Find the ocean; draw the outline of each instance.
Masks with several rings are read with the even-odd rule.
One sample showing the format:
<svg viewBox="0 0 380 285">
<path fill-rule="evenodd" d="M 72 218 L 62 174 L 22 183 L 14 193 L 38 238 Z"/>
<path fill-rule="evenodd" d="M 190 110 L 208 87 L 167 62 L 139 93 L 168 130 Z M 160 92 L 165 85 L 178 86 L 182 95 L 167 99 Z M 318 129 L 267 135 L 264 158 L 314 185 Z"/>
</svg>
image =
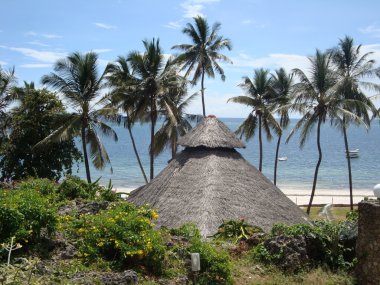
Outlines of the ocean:
<svg viewBox="0 0 380 285">
<path fill-rule="evenodd" d="M 299 149 L 299 139 L 298 134 L 294 135 L 287 145 L 285 139 L 298 120 L 293 118 L 285 131 L 280 148 L 279 157 L 286 156 L 287 160 L 278 162 L 277 184 L 278 188 L 311 189 L 315 167 L 318 159 L 318 154 L 316 142 L 316 126 L 312 132 L 303 149 Z M 113 170 L 112 174 L 108 165 L 104 170 L 97 170 L 91 167 L 91 174 L 93 182 L 100 177 L 100 184 L 107 185 L 110 179 L 115 188 L 131 188 L 140 186 L 144 184 L 144 180 L 137 163 L 127 129 L 121 126 L 111 124 L 118 135 L 119 141 L 115 142 L 105 137 L 101 138 L 109 154 Z M 380 183 L 380 150 L 379 146 L 380 134 L 380 126 L 378 120 L 375 120 L 368 131 L 363 127 L 349 126 L 348 135 L 350 149 L 360 149 L 360 157 L 351 159 L 353 182 L 354 189 L 372 190 L 374 185 Z M 348 190 L 348 175 L 343 136 L 340 130 L 327 123 L 321 129 L 321 141 L 323 157 L 318 176 L 317 189 L 322 190 Z M 150 128 L 149 124 L 136 124 L 133 129 L 133 133 L 146 174 L 149 176 L 149 157 L 148 152 Z M 265 135 L 263 138 L 263 174 L 273 181 L 273 173 L 277 136 L 268 142 Z M 246 149 L 236 149 L 253 165 L 258 168 L 259 157 L 258 133 L 246 143 Z M 155 159 L 155 176 L 159 173 L 167 164 L 172 155 L 168 149 Z M 235 118 L 220 118 L 232 131 L 236 130 L 243 119 Z M 73 167 L 73 174 L 85 178 L 84 165 L 80 164 Z M 160 120 L 157 124 L 157 130 L 162 122 Z"/>
</svg>

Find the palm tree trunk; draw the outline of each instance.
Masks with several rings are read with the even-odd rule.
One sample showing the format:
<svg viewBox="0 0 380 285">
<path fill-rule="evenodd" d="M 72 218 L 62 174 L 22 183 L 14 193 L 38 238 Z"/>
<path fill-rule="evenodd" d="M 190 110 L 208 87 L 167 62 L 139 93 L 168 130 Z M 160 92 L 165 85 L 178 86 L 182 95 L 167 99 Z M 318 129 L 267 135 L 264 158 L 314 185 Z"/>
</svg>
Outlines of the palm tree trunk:
<svg viewBox="0 0 380 285">
<path fill-rule="evenodd" d="M 175 156 L 177 151 L 177 138 L 175 137 L 176 138 L 172 139 L 171 147 L 172 153 L 172 158 L 173 160 Z"/>
<path fill-rule="evenodd" d="M 350 196 L 350 206 L 351 212 L 353 209 L 353 189 L 352 180 L 351 163 L 349 153 L 349 149 L 347 135 L 345 123 L 345 119 L 343 119 L 343 131 L 345 146 L 347 162 L 349 178 Z"/>
<path fill-rule="evenodd" d="M 278 138 L 278 142 L 277 143 L 275 159 L 274 172 L 274 185 L 276 185 L 277 176 L 277 172 L 278 158 L 279 150 L 282 134 L 280 134 Z M 283 120 L 281 116 L 280 121 L 280 125 L 281 127 L 282 123 Z"/>
<path fill-rule="evenodd" d="M 155 96 L 153 95 L 151 99 L 151 135 L 150 154 L 150 179 L 151 181 L 154 177 L 154 145 L 155 141 L 154 137 L 155 131 L 155 126 L 157 117 L 156 110 L 155 100 Z"/>
<path fill-rule="evenodd" d="M 203 117 L 206 117 L 205 107 L 204 94 L 204 76 L 205 72 L 204 67 L 202 67 L 202 71 L 201 86 L 201 93 L 202 103 L 203 113 Z"/>
<path fill-rule="evenodd" d="M 307 210 L 307 214 L 309 215 L 315 192 L 318 174 L 320 163 L 321 165 L 322 157 L 322 152 L 320 142 L 320 128 L 322 120 L 321 116 L 320 118 L 319 116 L 317 131 L 317 145 L 318 149 L 319 157 L 315 170 L 314 178 L 313 183 L 312 192 L 310 198 L 309 204 Z"/>
<path fill-rule="evenodd" d="M 128 121 L 127 126 L 128 130 L 131 140 L 132 144 L 135 154 L 137 160 L 141 171 L 143 175 L 145 182 L 148 183 L 147 177 L 142 164 L 136 147 L 134 138 L 132 133 L 131 128 L 129 121 Z M 128 119 L 129 120 L 129 116 Z"/>
<path fill-rule="evenodd" d="M 89 166 L 87 150 L 86 145 L 85 127 L 83 125 L 81 132 L 82 147 L 83 151 L 84 160 L 86 173 L 87 181 L 89 183 L 91 183 L 91 179 Z"/>
<path fill-rule="evenodd" d="M 262 135 L 261 120 L 262 122 L 261 114 L 257 117 L 259 117 L 259 144 L 260 152 L 259 167 L 259 171 L 262 172 L 262 168 L 263 152 L 262 139 Z"/>
</svg>

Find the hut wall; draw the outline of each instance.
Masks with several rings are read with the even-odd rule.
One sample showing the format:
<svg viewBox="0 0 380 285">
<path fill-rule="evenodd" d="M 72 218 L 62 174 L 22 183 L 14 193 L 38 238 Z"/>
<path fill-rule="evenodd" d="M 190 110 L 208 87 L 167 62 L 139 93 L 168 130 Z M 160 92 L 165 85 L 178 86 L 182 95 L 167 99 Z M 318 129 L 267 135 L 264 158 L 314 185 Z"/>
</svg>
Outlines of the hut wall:
<svg viewBox="0 0 380 285">
<path fill-rule="evenodd" d="M 358 259 L 358 263 L 356 269 L 356 273 L 358 280 L 358 284 L 365 285 L 376 285 L 380 284 L 380 204 L 376 201 L 364 201 L 359 204 L 359 213 L 358 236 L 356 248 Z"/>
</svg>

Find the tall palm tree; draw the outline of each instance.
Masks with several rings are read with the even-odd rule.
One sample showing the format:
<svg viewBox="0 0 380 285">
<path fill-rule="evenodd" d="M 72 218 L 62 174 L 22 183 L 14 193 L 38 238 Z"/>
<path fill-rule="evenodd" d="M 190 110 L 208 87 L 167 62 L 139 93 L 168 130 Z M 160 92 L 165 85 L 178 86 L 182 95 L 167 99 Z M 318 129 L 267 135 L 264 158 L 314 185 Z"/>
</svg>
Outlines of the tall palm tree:
<svg viewBox="0 0 380 285">
<path fill-rule="evenodd" d="M 370 60 L 367 58 L 371 56 L 372 52 L 362 54 L 360 53 L 361 45 L 355 47 L 353 38 L 347 36 L 340 40 L 338 46 L 332 50 L 332 61 L 336 69 L 336 73 L 338 77 L 338 88 L 337 93 L 347 99 L 354 99 L 363 102 L 363 104 L 355 106 L 355 109 L 351 109 L 350 111 L 356 113 L 369 127 L 370 123 L 370 118 L 368 112 L 377 113 L 376 109 L 371 101 L 361 90 L 360 86 L 368 87 L 372 84 L 360 80 L 373 74 L 373 70 L 374 60 Z M 343 116 L 341 120 L 337 120 L 339 126 L 343 133 L 346 153 L 349 178 L 350 200 L 350 205 L 352 211 L 353 209 L 353 193 L 352 176 L 350 156 L 348 155 L 349 149 L 347 134 L 347 129 L 351 119 L 347 116 Z"/>
<path fill-rule="evenodd" d="M 116 141 L 118 138 L 114 130 L 103 121 L 104 115 L 108 110 L 100 108 L 103 106 L 103 100 L 97 101 L 98 96 L 105 86 L 105 82 L 104 77 L 107 71 L 107 67 L 102 74 L 98 74 L 98 57 L 96 53 L 92 52 L 84 54 L 74 52 L 67 56 L 67 58 L 59 60 L 55 63 L 54 69 L 55 73 L 43 76 L 41 82 L 51 87 L 55 90 L 62 94 L 74 111 L 70 114 L 64 124 L 43 140 L 37 145 L 42 145 L 50 141 L 59 140 L 65 140 L 77 135 L 81 138 L 87 181 L 91 184 L 91 179 L 87 149 L 88 143 L 93 165 L 99 169 L 103 169 L 110 161 L 108 154 L 98 135 L 98 131 Z"/>
<path fill-rule="evenodd" d="M 13 68 L 9 70 L 3 70 L 0 65 L 0 140 L 6 136 L 6 132 L 7 126 L 6 127 L 7 118 L 8 118 L 6 110 L 10 103 L 13 101 L 14 97 L 11 91 L 12 89 L 15 85 L 16 81 L 15 72 L 14 68 Z"/>
<path fill-rule="evenodd" d="M 133 71 L 134 89 L 139 95 L 136 106 L 136 113 L 139 117 L 143 112 L 148 112 L 151 121 L 150 166 L 150 179 L 154 179 L 154 157 L 155 135 L 155 127 L 160 109 L 161 107 L 165 109 L 167 114 L 172 115 L 175 109 L 173 103 L 168 95 L 172 89 L 177 87 L 179 82 L 185 79 L 178 74 L 176 67 L 172 64 L 172 60 L 170 59 L 165 62 L 164 55 L 161 50 L 158 38 L 157 42 L 154 38 L 151 42 L 144 40 L 143 42 L 145 50 L 143 53 L 137 51 L 131 52 L 128 56 L 128 61 Z"/>
<path fill-rule="evenodd" d="M 315 192 L 319 169 L 322 159 L 322 150 L 320 141 L 321 133 L 321 126 L 328 118 L 332 120 L 343 116 L 347 116 L 353 120 L 361 121 L 360 118 L 348 110 L 352 110 L 348 106 L 360 105 L 360 101 L 346 99 L 336 93 L 337 79 L 335 72 L 331 69 L 331 53 L 317 50 L 315 56 L 309 58 L 311 65 L 309 77 L 301 69 L 294 69 L 293 71 L 300 81 L 293 86 L 295 100 L 292 106 L 293 110 L 303 113 L 303 115 L 289 134 L 287 143 L 296 131 L 301 130 L 300 139 L 300 147 L 303 147 L 313 127 L 317 124 L 317 146 L 319 155 L 314 174 L 312 190 L 309 203 L 307 209 L 309 215 Z"/>
<path fill-rule="evenodd" d="M 186 109 L 192 101 L 198 94 L 196 93 L 186 98 L 186 92 L 180 92 L 168 95 L 171 97 L 175 107 L 176 107 L 172 116 L 167 115 L 165 120 L 155 135 L 155 140 L 154 153 L 156 157 L 164 150 L 165 146 L 170 146 L 171 150 L 171 155 L 173 159 L 177 152 L 177 141 L 179 137 L 184 135 L 192 128 L 191 121 L 198 121 L 200 120 L 199 116 L 185 113 Z"/>
<path fill-rule="evenodd" d="M 119 115 L 115 117 L 118 123 L 124 122 L 124 125 L 128 130 L 134 152 L 145 182 L 148 183 L 148 180 L 138 152 L 132 131 L 133 124 L 140 118 L 137 118 L 136 109 L 137 102 L 139 98 L 133 87 L 134 87 L 135 82 L 126 57 L 119 56 L 115 63 L 110 64 L 108 70 L 107 79 L 112 90 L 111 95 L 111 106 L 115 106 L 123 112 L 126 116 Z"/>
<path fill-rule="evenodd" d="M 262 171 L 263 152 L 262 133 L 262 127 L 267 135 L 268 140 L 272 140 L 271 129 L 272 129 L 279 135 L 281 132 L 281 128 L 275 119 L 272 113 L 272 106 L 271 101 L 273 97 L 273 93 L 271 87 L 271 79 L 269 76 L 269 70 L 259 69 L 255 69 L 253 80 L 248 77 L 243 77 L 243 82 L 239 86 L 245 91 L 247 95 L 234 97 L 228 100 L 236 103 L 243 104 L 252 108 L 252 110 L 247 117 L 239 127 L 236 132 L 242 137 L 244 134 L 246 141 L 253 137 L 257 128 L 259 132 L 259 145 L 260 151 L 259 170 Z"/>
<path fill-rule="evenodd" d="M 220 74 L 223 81 L 225 80 L 225 76 L 224 71 L 217 61 L 233 63 L 230 59 L 219 52 L 226 48 L 231 51 L 232 45 L 230 40 L 219 35 L 218 32 L 221 28 L 221 24 L 217 22 L 213 24 L 211 31 L 206 19 L 200 16 L 193 17 L 195 24 L 187 23 L 185 28 L 181 31 L 185 34 L 188 35 L 193 44 L 182 44 L 173 46 L 172 49 L 177 49 L 184 52 L 177 56 L 175 62 L 182 65 L 181 70 L 186 70 L 186 77 L 193 71 L 194 73 L 192 81 L 195 85 L 201 77 L 201 92 L 203 116 L 206 116 L 204 96 L 204 79 L 205 75 L 212 78 L 215 78 L 215 71 Z"/>
<path fill-rule="evenodd" d="M 282 130 L 288 126 L 289 122 L 289 109 L 288 107 L 291 101 L 291 97 L 290 94 L 293 82 L 293 74 L 287 74 L 285 69 L 281 68 L 276 70 L 272 77 L 272 81 L 271 83 L 275 98 L 273 100 L 274 105 L 277 107 L 277 112 L 280 117 L 280 121 L 279 124 Z M 277 178 L 277 170 L 279 149 L 281 141 L 282 135 L 282 131 L 278 137 L 276 149 L 275 161 L 274 172 L 274 183 L 276 186 Z"/>
</svg>

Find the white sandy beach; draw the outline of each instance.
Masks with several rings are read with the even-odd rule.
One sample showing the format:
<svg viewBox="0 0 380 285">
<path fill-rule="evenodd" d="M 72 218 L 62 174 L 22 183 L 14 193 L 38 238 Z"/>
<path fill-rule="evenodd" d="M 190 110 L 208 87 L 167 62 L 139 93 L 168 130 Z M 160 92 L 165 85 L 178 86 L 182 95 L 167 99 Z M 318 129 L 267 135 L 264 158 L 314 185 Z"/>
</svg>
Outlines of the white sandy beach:
<svg viewBox="0 0 380 285">
<path fill-rule="evenodd" d="M 350 202 L 349 189 L 342 190 L 317 189 L 314 197 L 313 204 L 315 205 L 334 204 L 338 204 L 349 205 Z M 301 189 L 290 186 L 286 186 L 281 188 L 282 192 L 295 203 L 298 205 L 308 205 L 310 197 L 311 189 Z M 372 189 L 361 189 L 355 190 L 354 188 L 353 195 L 353 200 L 355 205 L 364 199 L 364 197 L 375 198 Z M 134 187 L 115 187 L 114 190 L 118 192 L 128 193 L 135 189 Z"/>
</svg>

